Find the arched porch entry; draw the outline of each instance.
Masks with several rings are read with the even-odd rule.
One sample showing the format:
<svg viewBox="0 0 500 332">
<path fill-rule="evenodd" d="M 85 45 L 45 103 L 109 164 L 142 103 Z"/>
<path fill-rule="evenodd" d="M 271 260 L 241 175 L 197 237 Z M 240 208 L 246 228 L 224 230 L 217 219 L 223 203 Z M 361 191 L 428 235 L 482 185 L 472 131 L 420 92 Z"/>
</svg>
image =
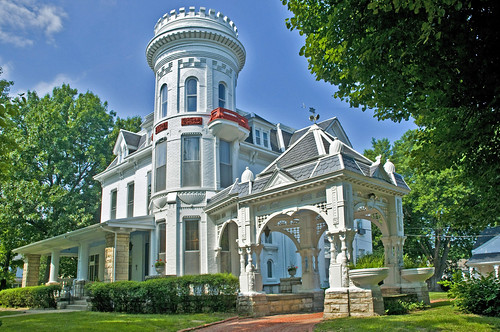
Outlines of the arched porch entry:
<svg viewBox="0 0 500 332">
<path fill-rule="evenodd" d="M 221 226 L 222 230 L 219 235 L 218 240 L 218 246 L 216 251 L 216 255 L 218 266 L 218 271 L 224 273 L 230 273 L 236 276 L 240 276 L 240 272 L 239 257 L 237 240 L 238 238 L 238 226 L 234 220 L 229 220 Z"/>
<path fill-rule="evenodd" d="M 290 266 L 296 266 L 298 271 L 297 278 L 300 278 L 300 286 L 294 288 L 293 292 L 301 292 L 320 291 L 320 261 L 319 257 L 320 253 L 324 253 L 324 248 L 321 247 L 319 240 L 327 228 L 326 223 L 317 208 L 312 206 L 307 206 L 294 210 L 282 211 L 274 213 L 267 218 L 260 226 L 257 237 L 257 244 L 255 253 L 258 258 L 256 266 L 268 273 L 269 265 L 267 259 L 260 263 L 260 253 L 265 247 L 261 240 L 267 238 L 274 233 L 281 233 L 291 241 L 281 241 L 281 246 L 276 251 L 285 250 L 289 253 L 278 253 L 277 257 L 282 260 L 275 265 L 282 271 L 287 271 Z M 280 280 L 281 283 L 289 276 L 282 273 Z M 293 255 L 289 255 L 291 250 L 289 242 L 294 247 Z"/>
</svg>

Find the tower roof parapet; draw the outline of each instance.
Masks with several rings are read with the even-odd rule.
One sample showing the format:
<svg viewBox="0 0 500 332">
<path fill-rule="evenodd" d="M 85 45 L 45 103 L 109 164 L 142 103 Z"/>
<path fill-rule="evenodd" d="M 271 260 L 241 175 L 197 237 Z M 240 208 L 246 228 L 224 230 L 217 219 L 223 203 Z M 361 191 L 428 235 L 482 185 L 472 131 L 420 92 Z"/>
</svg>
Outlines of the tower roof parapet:
<svg viewBox="0 0 500 332">
<path fill-rule="evenodd" d="M 197 12 L 194 6 L 187 9 L 183 7 L 177 11 L 173 10 L 161 17 L 156 24 L 154 29 L 155 37 L 149 42 L 146 51 L 147 62 L 154 71 L 157 52 L 165 45 L 172 42 L 183 39 L 198 39 L 210 41 L 218 44 L 232 51 L 236 61 L 235 65 L 237 66 L 239 71 L 243 68 L 246 58 L 246 53 L 242 44 L 238 39 L 238 30 L 233 21 L 223 14 L 212 9 L 208 9 L 201 7 Z"/>
</svg>

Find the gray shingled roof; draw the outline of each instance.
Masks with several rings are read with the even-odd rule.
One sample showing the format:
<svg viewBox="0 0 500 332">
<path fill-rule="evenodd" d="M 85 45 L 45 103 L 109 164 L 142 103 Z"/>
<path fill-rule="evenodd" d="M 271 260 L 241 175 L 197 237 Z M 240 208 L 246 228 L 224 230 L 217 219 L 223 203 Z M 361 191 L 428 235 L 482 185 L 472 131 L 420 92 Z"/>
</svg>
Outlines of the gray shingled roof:
<svg viewBox="0 0 500 332">
<path fill-rule="evenodd" d="M 496 253 L 490 253 L 478 254 L 472 255 L 472 257 L 467 261 L 467 265 L 495 262 L 500 262 L 500 252 Z"/>
<path fill-rule="evenodd" d="M 134 147 L 135 150 L 137 150 L 142 135 L 141 135 L 127 131 L 122 130 L 121 132 L 127 145 Z"/>
<path fill-rule="evenodd" d="M 479 235 L 474 245 L 473 249 L 475 249 L 481 246 L 495 237 L 495 236 L 500 235 L 500 226 L 496 227 L 492 227 L 484 229 Z M 499 247 L 499 251 L 500 253 L 500 249 Z"/>
<path fill-rule="evenodd" d="M 330 143 L 326 137 L 332 137 L 326 133 L 323 128 L 318 128 L 316 126 L 300 137 L 298 141 L 273 162 L 269 168 L 258 174 L 255 180 L 252 184 L 251 192 L 249 192 L 249 183 L 234 183 L 229 190 L 227 188 L 208 201 L 208 207 L 222 201 L 228 197 L 235 194 L 239 197 L 243 197 L 251 194 L 263 192 L 275 173 L 282 173 L 286 175 L 294 181 L 300 181 L 329 174 L 342 170 L 346 170 L 367 177 L 375 177 L 383 181 L 393 184 L 381 165 L 373 165 L 368 159 L 364 158 L 352 149 L 344 145 L 342 152 L 334 155 L 320 155 L 320 150 L 316 144 L 323 144 L 324 151 L 328 152 Z M 394 174 L 397 186 L 409 190 L 408 186 L 399 174 Z M 313 133 L 318 130 L 327 136 L 322 135 L 320 140 L 317 141 Z"/>
</svg>

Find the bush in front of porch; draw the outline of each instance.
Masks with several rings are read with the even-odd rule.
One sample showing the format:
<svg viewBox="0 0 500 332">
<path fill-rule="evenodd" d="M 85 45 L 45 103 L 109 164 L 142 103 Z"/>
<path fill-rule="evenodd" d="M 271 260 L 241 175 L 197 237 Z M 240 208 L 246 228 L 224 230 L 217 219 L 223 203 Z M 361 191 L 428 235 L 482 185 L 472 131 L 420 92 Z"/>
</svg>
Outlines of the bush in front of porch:
<svg viewBox="0 0 500 332">
<path fill-rule="evenodd" d="M 125 281 L 110 283 L 93 283 L 88 286 L 93 310 L 109 312 L 144 313 L 181 313 L 234 311 L 236 307 L 236 301 L 239 284 L 238 278 L 230 274 L 208 274 L 206 275 L 193 275 L 178 277 L 155 278 L 143 282 Z"/>
<path fill-rule="evenodd" d="M 61 290 L 61 285 L 50 285 L 48 286 L 38 286 L 19 288 L 8 289 L 0 291 L 0 306 L 7 307 L 18 307 L 41 308 L 56 308 L 57 306 L 55 294 Z"/>
</svg>

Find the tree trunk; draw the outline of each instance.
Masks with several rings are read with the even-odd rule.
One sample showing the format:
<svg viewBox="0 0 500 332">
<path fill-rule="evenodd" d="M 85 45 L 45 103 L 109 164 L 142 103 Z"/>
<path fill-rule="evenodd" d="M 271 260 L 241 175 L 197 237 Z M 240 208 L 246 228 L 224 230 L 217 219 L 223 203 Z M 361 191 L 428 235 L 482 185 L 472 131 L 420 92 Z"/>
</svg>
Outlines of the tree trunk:
<svg viewBox="0 0 500 332">
<path fill-rule="evenodd" d="M 436 243 L 435 251 L 435 255 L 433 259 L 435 270 L 434 274 L 428 281 L 428 286 L 430 291 L 442 291 L 441 286 L 436 283 L 440 281 L 446 268 L 447 259 L 451 245 L 451 241 L 449 237 L 446 237 L 444 241 L 441 241 L 439 236 L 437 236 Z M 441 245 L 443 247 L 441 251 Z M 443 253 L 440 255 L 441 252 Z"/>
</svg>

